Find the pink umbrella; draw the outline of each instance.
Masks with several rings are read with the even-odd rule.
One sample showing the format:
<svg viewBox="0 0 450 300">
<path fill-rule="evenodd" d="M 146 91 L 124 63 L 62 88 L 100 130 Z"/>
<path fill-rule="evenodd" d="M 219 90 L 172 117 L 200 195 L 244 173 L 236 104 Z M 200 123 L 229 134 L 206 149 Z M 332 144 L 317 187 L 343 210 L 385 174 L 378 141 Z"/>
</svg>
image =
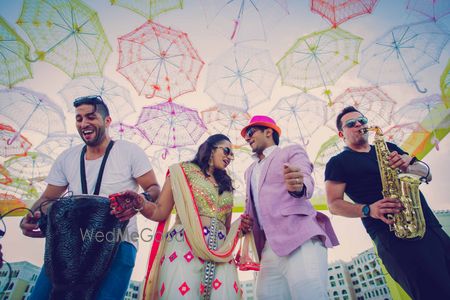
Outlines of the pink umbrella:
<svg viewBox="0 0 450 300">
<path fill-rule="evenodd" d="M 159 145 L 168 148 L 174 148 L 189 145 L 194 145 L 206 131 L 206 126 L 200 118 L 197 111 L 174 103 L 171 101 L 151 106 L 143 107 L 136 126 L 150 143 L 152 145 Z"/>
<path fill-rule="evenodd" d="M 26 153 L 32 145 L 23 135 L 19 135 L 14 141 L 13 139 L 16 135 L 16 131 L 10 125 L 0 124 L 0 156 L 6 157 L 10 156 L 19 155 L 26 155 Z"/>
<path fill-rule="evenodd" d="M 144 94 L 148 99 L 156 96 L 166 99 L 171 100 L 185 93 L 195 91 L 196 86 L 199 75 L 204 63 L 199 56 L 194 48 L 191 44 L 186 33 L 172 29 L 150 21 L 148 21 L 140 27 L 129 33 L 118 38 L 119 44 L 119 62 L 117 71 L 127 78 L 139 94 Z"/>
</svg>

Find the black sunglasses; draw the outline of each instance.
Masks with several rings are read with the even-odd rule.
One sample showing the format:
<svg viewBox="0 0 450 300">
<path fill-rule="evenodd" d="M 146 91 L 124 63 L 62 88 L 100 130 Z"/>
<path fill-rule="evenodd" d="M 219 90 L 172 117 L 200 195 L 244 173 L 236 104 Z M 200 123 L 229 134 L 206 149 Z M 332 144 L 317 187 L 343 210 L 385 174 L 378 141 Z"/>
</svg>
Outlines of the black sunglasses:
<svg viewBox="0 0 450 300">
<path fill-rule="evenodd" d="M 350 119 L 346 121 L 344 126 L 348 128 L 352 128 L 355 127 L 357 122 L 358 122 L 362 125 L 364 125 L 368 123 L 368 119 L 365 117 L 357 117 L 359 118 L 351 119 Z"/>
<path fill-rule="evenodd" d="M 225 147 L 218 146 L 214 147 L 215 149 L 219 148 L 223 150 L 223 153 L 227 156 L 234 157 L 234 154 L 232 150 L 228 147 Z"/>
<path fill-rule="evenodd" d="M 250 139 L 258 129 L 255 127 L 251 127 L 249 128 L 248 128 L 246 132 L 246 137 L 247 135 Z"/>
<path fill-rule="evenodd" d="M 83 96 L 75 99 L 72 106 L 77 107 L 83 104 L 89 104 L 93 105 L 97 104 L 101 104 L 105 105 L 105 104 L 101 96 L 97 95 L 92 95 L 88 96 Z"/>
</svg>

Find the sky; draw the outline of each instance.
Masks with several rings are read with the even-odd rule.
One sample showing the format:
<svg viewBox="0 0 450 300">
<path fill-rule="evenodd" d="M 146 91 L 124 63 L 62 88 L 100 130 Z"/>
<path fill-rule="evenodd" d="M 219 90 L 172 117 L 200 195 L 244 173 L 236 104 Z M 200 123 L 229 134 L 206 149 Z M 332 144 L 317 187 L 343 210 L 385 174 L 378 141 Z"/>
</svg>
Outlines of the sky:
<svg viewBox="0 0 450 300">
<path fill-rule="evenodd" d="M 205 64 L 199 75 L 196 91 L 182 95 L 173 101 L 199 111 L 212 107 L 216 104 L 207 93 L 209 64 L 234 45 L 231 41 L 215 30 L 213 25 L 208 27 L 204 4 L 207 0 L 186 0 L 183 9 L 167 12 L 154 20 L 159 23 L 187 33 L 190 41 Z M 106 63 L 103 75 L 113 80 L 128 90 L 136 109 L 135 113 L 128 116 L 123 122 L 134 124 L 143 106 L 165 102 L 160 98 L 148 99 L 139 95 L 127 79 L 116 71 L 118 63 L 118 38 L 140 26 L 145 22 L 145 18 L 125 8 L 110 5 L 109 1 L 103 0 L 89 1 L 89 6 L 98 12 L 99 17 L 113 51 Z M 277 62 L 298 38 L 316 31 L 326 30 L 330 27 L 328 21 L 311 12 L 308 0 L 296 1 L 287 1 L 289 13 L 266 29 L 267 41 L 254 41 L 241 43 L 242 46 L 268 50 L 273 63 Z M 364 49 L 380 36 L 395 26 L 418 21 L 423 19 L 405 9 L 407 1 L 396 1 L 380 0 L 372 14 L 359 17 L 342 24 L 341 28 L 363 38 L 360 49 Z M 64 109 L 67 134 L 76 134 L 74 123 L 74 114 L 68 111 L 62 97 L 58 92 L 71 81 L 70 77 L 52 65 L 45 62 L 32 63 L 33 78 L 22 82 L 17 85 L 45 94 Z M 349 219 L 337 216 L 330 216 L 341 245 L 329 250 L 329 261 L 343 260 L 348 261 L 359 253 L 372 246 L 370 239 L 364 230 L 359 219 Z M 433 181 L 429 184 L 421 187 L 432 209 L 439 210 L 450 209 L 446 186 L 448 181 L 446 172 L 449 166 L 449 142 L 448 138 L 441 141 L 439 151 L 433 149 L 424 160 L 430 165 L 433 175 Z M 20 218 L 12 217 L 5 220 L 7 231 L 2 241 L 5 260 L 9 262 L 27 260 L 39 266 L 43 263 L 44 240 L 24 237 L 18 229 Z M 449 58 L 449 45 L 442 53 L 439 63 L 424 70 L 416 76 L 419 84 L 428 89 L 426 96 L 439 92 L 439 78 Z M 276 77 L 270 98 L 248 111 L 249 115 L 268 114 L 280 98 L 299 93 L 299 89 L 281 85 L 280 77 Z M 370 87 L 370 83 L 358 77 L 360 65 L 356 65 L 342 76 L 335 84 L 329 86 L 333 99 L 349 87 Z M 390 84 L 382 87 L 389 96 L 396 101 L 396 110 L 413 99 L 425 96 L 418 93 L 414 87 L 408 84 Z M 24 32 L 15 22 L 20 14 L 22 1 L 14 1 L 0 0 L 0 15 L 7 20 L 23 39 L 29 41 Z M 314 158 L 321 144 L 335 133 L 324 125 L 311 137 L 307 149 L 310 159 Z M 132 279 L 143 280 L 150 243 L 141 243 Z M 238 158 L 233 164 L 241 198 L 243 188 L 242 179 L 245 168 L 252 160 Z M 166 160 L 160 158 L 161 148 L 151 147 L 146 150 L 155 165 L 159 164 L 163 166 L 176 161 L 174 155 Z M 45 136 L 29 132 L 29 138 L 35 146 L 43 141 Z M 322 88 L 309 90 L 310 94 L 325 100 Z M 154 223 L 140 218 L 139 225 L 142 229 L 146 226 L 154 227 Z M 162 186 L 163 171 L 158 171 L 158 180 Z M 199 141 L 198 145 L 207 138 L 206 134 Z M 323 182 L 318 182 L 317 186 L 323 186 Z M 249 277 L 246 273 L 243 278 Z"/>
</svg>

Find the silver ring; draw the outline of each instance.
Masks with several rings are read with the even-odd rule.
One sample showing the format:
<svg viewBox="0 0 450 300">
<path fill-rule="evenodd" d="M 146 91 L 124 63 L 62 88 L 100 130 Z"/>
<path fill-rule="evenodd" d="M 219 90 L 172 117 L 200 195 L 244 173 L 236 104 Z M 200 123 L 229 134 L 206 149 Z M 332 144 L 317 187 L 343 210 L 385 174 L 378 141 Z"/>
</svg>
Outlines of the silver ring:
<svg viewBox="0 0 450 300">
<path fill-rule="evenodd" d="M 299 183 L 300 183 L 300 179 L 298 178 L 296 178 L 296 182 Z"/>
</svg>

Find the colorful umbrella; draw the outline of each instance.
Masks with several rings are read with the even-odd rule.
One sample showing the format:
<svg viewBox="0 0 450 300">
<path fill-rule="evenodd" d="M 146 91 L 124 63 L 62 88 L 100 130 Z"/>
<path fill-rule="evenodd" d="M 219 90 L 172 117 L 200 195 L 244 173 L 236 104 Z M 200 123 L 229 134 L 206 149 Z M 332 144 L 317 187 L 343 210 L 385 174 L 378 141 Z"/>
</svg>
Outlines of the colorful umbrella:
<svg viewBox="0 0 450 300">
<path fill-rule="evenodd" d="M 410 123 L 402 124 L 392 126 L 391 128 L 384 132 L 385 140 L 401 146 L 406 151 L 411 155 L 416 156 L 424 150 L 428 138 L 431 134 L 431 132 L 427 130 L 418 122 L 414 122 Z"/>
<path fill-rule="evenodd" d="M 327 86 L 333 84 L 347 71 L 358 63 L 358 54 L 361 38 L 339 28 L 335 28 L 313 33 L 299 38 L 277 63 L 277 66 L 281 75 L 282 84 L 298 88 L 306 92 L 311 89 L 319 87 L 325 87 L 324 93 L 327 97 L 331 106 L 332 102 L 330 96 L 331 92 Z"/>
<path fill-rule="evenodd" d="M 252 0 L 201 0 L 207 19 L 208 27 L 223 34 L 226 38 L 231 40 L 236 43 L 251 40 L 266 40 L 267 36 L 266 31 L 274 27 L 276 23 L 289 13 L 288 10 L 287 0 L 260 0 L 256 1 Z"/>
<path fill-rule="evenodd" d="M 54 160 L 50 157 L 44 154 L 36 152 L 28 152 L 26 156 L 16 156 L 9 159 L 4 162 L 4 166 L 10 175 L 11 178 L 15 178 L 27 180 L 33 182 L 38 182 L 43 180 L 47 177 Z"/>
<path fill-rule="evenodd" d="M 129 33 L 118 38 L 119 44 L 119 62 L 117 71 L 127 78 L 139 94 L 144 94 L 148 99 L 156 96 L 166 99 L 171 100 L 187 92 L 195 91 L 196 86 L 199 75 L 204 63 L 199 56 L 191 44 L 186 33 L 179 31 L 148 21 L 140 27 Z"/>
<path fill-rule="evenodd" d="M 329 108 L 330 113 L 328 114 L 329 122 L 328 124 L 331 129 L 336 130 L 335 117 L 345 106 L 353 106 L 364 114 L 369 120 L 371 124 L 376 125 L 382 128 L 386 127 L 391 124 L 391 119 L 396 102 L 379 87 L 355 87 L 353 88 L 348 88 L 335 99 L 333 106 Z"/>
<path fill-rule="evenodd" d="M 450 14 L 450 2 L 447 0 L 409 0 L 407 4 L 406 9 L 410 10 L 422 15 L 435 22 L 446 15 Z"/>
<path fill-rule="evenodd" d="M 27 34 L 36 49 L 36 57 L 32 61 L 43 60 L 48 62 L 59 68 L 73 78 L 85 75 L 101 75 L 108 57 L 112 50 L 96 12 L 80 0 L 60 0 L 56 1 L 46 0 L 23 0 L 22 11 L 17 23 Z"/>
<path fill-rule="evenodd" d="M 8 193 L 1 192 L 0 195 L 0 215 L 4 216 L 3 215 L 13 210 L 16 210 L 13 212 L 8 214 L 7 217 L 18 216 L 22 216 L 28 213 L 29 212 L 25 209 L 18 209 L 21 208 L 26 208 L 27 206 L 25 203 L 16 196 L 12 194 Z"/>
<path fill-rule="evenodd" d="M 91 77 L 83 77 L 72 80 L 61 90 L 59 92 L 65 100 L 69 111 L 74 112 L 73 100 L 81 96 L 92 95 L 100 95 L 108 107 L 113 120 L 122 120 L 127 116 L 135 112 L 136 111 L 128 89 L 125 88 L 119 85 L 115 82 L 105 77 L 89 76 Z"/>
<path fill-rule="evenodd" d="M 267 50 L 244 47 L 236 45 L 228 50 L 208 65 L 208 73 L 206 86 L 205 90 L 215 103 L 229 106 L 241 110 L 246 111 L 250 108 L 262 103 L 270 98 L 274 85 L 278 75 L 270 54 Z"/>
<path fill-rule="evenodd" d="M 10 88 L 17 83 L 24 80 L 32 77 L 30 63 L 24 58 L 29 56 L 29 47 L 8 23 L 0 16 L 0 84 Z"/>
<path fill-rule="evenodd" d="M 10 156 L 19 155 L 25 155 L 32 145 L 23 135 L 19 135 L 14 139 L 16 135 L 16 131 L 10 126 L 0 123 L 0 156 L 6 157 Z"/>
<path fill-rule="evenodd" d="M 128 9 L 145 17 L 149 20 L 153 20 L 157 16 L 169 11 L 176 9 L 183 9 L 183 0 L 131 0 L 110 0 L 111 5 L 115 5 L 123 7 Z"/>
<path fill-rule="evenodd" d="M 6 185 L 12 182 L 12 180 L 9 176 L 9 174 L 7 170 L 0 164 L 0 184 L 2 184 Z"/>
<path fill-rule="evenodd" d="M 274 106 L 269 115 L 274 118 L 283 131 L 283 136 L 288 138 L 291 142 L 298 141 L 304 146 L 309 145 L 309 139 L 316 131 L 320 127 L 326 123 L 326 102 L 310 94 L 302 93 L 291 95 L 291 96 L 281 98 Z"/>
<path fill-rule="evenodd" d="M 143 107 L 136 126 L 150 143 L 152 145 L 159 145 L 168 148 L 174 148 L 189 145 L 194 145 L 206 131 L 206 126 L 200 118 L 197 111 L 174 103 L 171 101 L 151 106 Z"/>
<path fill-rule="evenodd" d="M 366 14 L 371 14 L 375 6 L 379 0 L 311 0 L 311 11 L 318 14 L 329 21 L 334 28 L 352 18 Z"/>
<path fill-rule="evenodd" d="M 448 34 L 443 31 L 433 22 L 422 22 L 406 25 L 398 26 L 386 33 L 362 51 L 363 57 L 359 76 L 377 85 L 406 82 L 413 84 L 419 92 L 424 93 L 428 90 L 420 88 L 417 82 L 416 76 L 419 72 L 428 67 L 439 62 L 439 58 L 443 49 L 450 38 Z M 403 78 L 398 75 L 402 74 Z"/>
<path fill-rule="evenodd" d="M 49 135 L 46 139 L 39 144 L 36 148 L 37 151 L 46 155 L 54 159 L 55 159 L 64 151 L 76 145 L 83 143 L 83 142 L 79 135 L 75 134 L 58 133 L 54 133 Z"/>
<path fill-rule="evenodd" d="M 109 130 L 110 137 L 114 140 L 126 140 L 136 144 L 140 146 L 143 150 L 147 149 L 150 145 L 148 141 L 143 135 L 139 129 L 134 126 L 130 125 L 121 122 L 117 122 L 110 125 Z"/>
<path fill-rule="evenodd" d="M 0 97 L 2 100 L 0 103 L 0 115 L 16 128 L 19 128 L 14 136 L 8 142 L 9 144 L 13 143 L 15 139 L 19 137 L 23 130 L 32 130 L 47 135 L 53 132 L 66 132 L 65 125 L 65 117 L 63 112 L 59 106 L 49 99 L 46 96 L 24 88 L 12 88 L 14 89 L 0 90 Z"/>
<path fill-rule="evenodd" d="M 247 143 L 245 141 L 241 136 L 240 132 L 248 123 L 250 119 L 250 115 L 241 111 L 225 106 L 217 106 L 201 112 L 201 116 L 207 127 L 210 134 L 222 133 L 228 136 L 235 147 L 239 147 Z"/>
</svg>

